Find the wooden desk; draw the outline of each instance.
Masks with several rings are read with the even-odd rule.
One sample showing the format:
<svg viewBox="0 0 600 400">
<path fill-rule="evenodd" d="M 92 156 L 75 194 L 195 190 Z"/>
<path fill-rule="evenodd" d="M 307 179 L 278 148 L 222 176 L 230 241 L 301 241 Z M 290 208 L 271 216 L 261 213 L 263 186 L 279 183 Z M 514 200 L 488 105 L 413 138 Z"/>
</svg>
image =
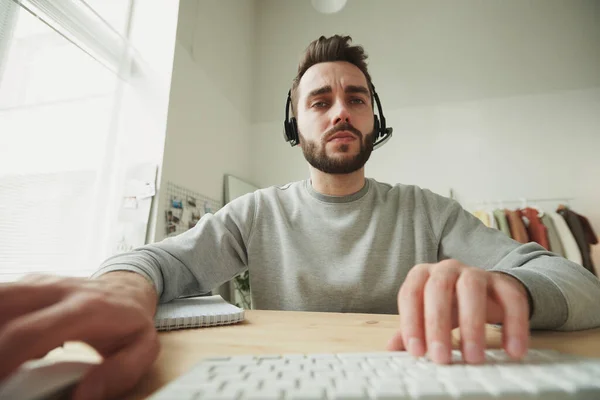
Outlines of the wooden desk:
<svg viewBox="0 0 600 400">
<path fill-rule="evenodd" d="M 203 357 L 228 355 L 280 353 L 340 352 L 385 351 L 387 343 L 399 325 L 398 316 L 389 315 L 325 313 L 247 310 L 245 322 L 234 325 L 167 332 L 160 334 L 162 350 L 157 361 L 150 372 L 137 387 L 130 399 L 143 399 L 164 385 L 187 371 Z M 570 332 L 553 332 L 541 331 L 532 333 L 531 348 L 550 348 L 562 352 L 600 358 L 600 328 L 586 331 Z M 487 333 L 488 348 L 501 348 L 501 332 L 499 328 L 488 326 Z M 460 335 L 456 329 L 453 333 L 453 347 L 459 346 Z"/>
<path fill-rule="evenodd" d="M 255 354 L 385 351 L 387 343 L 399 325 L 398 316 L 389 315 L 325 313 L 247 310 L 245 322 L 233 325 L 166 332 L 160 334 L 162 350 L 156 363 L 128 398 L 132 400 L 143 399 L 187 371 L 203 357 L 228 355 Z M 600 358 L 600 329 L 572 332 L 558 332 L 540 331 L 532 333 L 531 348 L 550 348 L 562 352 Z M 488 348 L 501 348 L 501 332 L 499 328 L 488 326 L 487 331 Z M 460 337 L 457 329 L 453 333 L 453 346 L 458 348 Z"/>
</svg>

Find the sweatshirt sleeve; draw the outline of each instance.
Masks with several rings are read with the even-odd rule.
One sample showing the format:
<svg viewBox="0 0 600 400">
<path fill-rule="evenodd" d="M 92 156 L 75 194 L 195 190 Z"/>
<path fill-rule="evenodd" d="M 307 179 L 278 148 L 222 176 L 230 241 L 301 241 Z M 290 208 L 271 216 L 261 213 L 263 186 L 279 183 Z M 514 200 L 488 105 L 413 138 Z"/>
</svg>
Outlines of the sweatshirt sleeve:
<svg viewBox="0 0 600 400">
<path fill-rule="evenodd" d="M 548 251 L 535 242 L 524 244 L 515 241 L 496 229 L 486 227 L 481 221 L 464 209 L 455 201 L 424 190 L 424 202 L 430 217 L 432 229 L 438 240 L 438 260 L 455 259 L 465 264 L 490 270 L 506 273 L 520 280 L 530 293 L 533 304 L 530 325 L 530 329 L 579 330 L 600 327 L 600 280 L 582 266 Z"/>
<path fill-rule="evenodd" d="M 113 256 L 107 259 L 91 277 L 95 278 L 111 271 L 126 270 L 141 274 L 155 286 L 161 303 L 167 302 L 177 297 L 202 294 L 208 292 L 243 272 L 248 268 L 248 253 L 247 248 L 252 229 L 255 212 L 255 198 L 253 193 L 235 199 L 215 213 L 204 215 L 193 228 L 185 232 L 153 244 L 146 245 L 129 252 Z"/>
</svg>

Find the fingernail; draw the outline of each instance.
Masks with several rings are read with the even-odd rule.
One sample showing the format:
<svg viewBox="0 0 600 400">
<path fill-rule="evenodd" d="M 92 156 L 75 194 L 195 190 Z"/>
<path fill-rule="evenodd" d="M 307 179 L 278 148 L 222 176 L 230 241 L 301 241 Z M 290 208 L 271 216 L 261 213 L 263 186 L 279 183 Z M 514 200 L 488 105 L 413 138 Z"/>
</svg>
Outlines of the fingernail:
<svg viewBox="0 0 600 400">
<path fill-rule="evenodd" d="M 472 341 L 468 341 L 465 345 L 465 355 L 468 362 L 477 363 L 483 362 L 484 358 L 483 350 L 476 343 Z"/>
<path fill-rule="evenodd" d="M 425 350 L 424 350 L 422 341 L 417 338 L 413 337 L 409 339 L 408 344 L 408 350 L 411 355 L 416 356 L 422 356 Z"/>
<path fill-rule="evenodd" d="M 431 342 L 430 351 L 430 355 L 433 361 L 439 363 L 448 363 L 450 355 L 448 350 L 443 343 L 438 341 Z"/>
<path fill-rule="evenodd" d="M 519 358 L 525 355 L 526 351 L 525 345 L 523 341 L 517 338 L 510 338 L 508 344 L 508 350 L 509 354 L 513 357 L 517 357 Z"/>
</svg>

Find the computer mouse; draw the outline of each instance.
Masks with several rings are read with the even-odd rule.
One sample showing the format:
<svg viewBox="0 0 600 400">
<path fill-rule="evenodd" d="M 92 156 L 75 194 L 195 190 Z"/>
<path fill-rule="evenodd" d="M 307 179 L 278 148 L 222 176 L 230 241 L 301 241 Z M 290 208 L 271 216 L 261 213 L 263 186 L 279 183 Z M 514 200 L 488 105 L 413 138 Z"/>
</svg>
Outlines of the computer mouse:
<svg viewBox="0 0 600 400">
<path fill-rule="evenodd" d="M 86 373 L 95 363 L 90 362 L 41 359 L 26 362 L 17 370 L 2 382 L 0 382 L 0 400 L 16 399 L 23 400 L 31 400 L 52 399 L 61 398 L 64 394 L 72 389 L 76 383 L 80 381 Z"/>
</svg>

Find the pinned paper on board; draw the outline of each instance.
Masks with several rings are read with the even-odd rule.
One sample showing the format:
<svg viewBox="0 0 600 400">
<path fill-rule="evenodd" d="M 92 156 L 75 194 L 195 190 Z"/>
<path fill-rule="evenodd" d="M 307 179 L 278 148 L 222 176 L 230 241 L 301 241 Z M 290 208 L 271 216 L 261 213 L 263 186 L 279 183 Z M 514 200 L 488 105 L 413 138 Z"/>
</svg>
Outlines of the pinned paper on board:
<svg viewBox="0 0 600 400">
<path fill-rule="evenodd" d="M 166 202 L 165 200 L 166 208 L 164 211 L 165 219 L 165 231 L 167 237 L 179 234 L 193 228 L 201 219 L 206 214 L 212 214 L 219 210 L 222 206 L 221 202 L 210 198 L 185 187 L 177 185 L 171 182 L 167 182 L 165 188 Z"/>
<path fill-rule="evenodd" d="M 152 202 L 156 194 L 156 181 L 158 168 L 156 164 L 147 163 L 131 166 L 126 173 L 122 189 L 121 207 L 119 209 L 117 228 L 111 241 L 113 254 L 130 251 L 145 244 L 149 221 Z"/>
</svg>

